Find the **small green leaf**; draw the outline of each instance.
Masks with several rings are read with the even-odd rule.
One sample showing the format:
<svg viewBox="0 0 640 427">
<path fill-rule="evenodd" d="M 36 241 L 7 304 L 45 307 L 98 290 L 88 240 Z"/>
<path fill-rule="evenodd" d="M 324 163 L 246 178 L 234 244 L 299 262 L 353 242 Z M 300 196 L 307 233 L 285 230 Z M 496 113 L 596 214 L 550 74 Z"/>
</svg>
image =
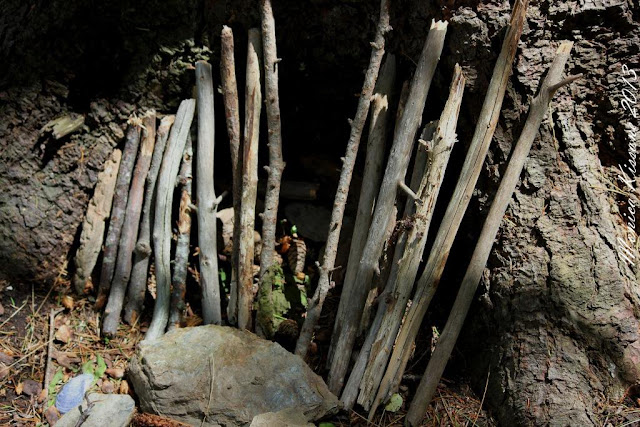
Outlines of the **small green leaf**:
<svg viewBox="0 0 640 427">
<path fill-rule="evenodd" d="M 302 306 L 306 308 L 308 306 L 308 302 L 306 294 L 306 292 L 302 291 L 300 293 L 300 301 L 302 305 Z"/>
<path fill-rule="evenodd" d="M 297 234 L 297 226 L 295 225 L 294 224 L 291 228 L 291 234 Z"/>
<path fill-rule="evenodd" d="M 335 424 L 334 424 L 330 422 L 322 422 L 318 424 L 318 427 L 335 427 Z"/>
<path fill-rule="evenodd" d="M 227 278 L 226 273 L 224 270 L 225 269 L 221 269 L 223 268 L 219 269 L 219 273 L 220 281 L 224 283 L 226 283 Z"/>
<path fill-rule="evenodd" d="M 91 360 L 89 360 L 83 364 L 81 368 L 83 374 L 87 374 L 94 375 L 95 371 L 95 366 L 93 361 Z"/>
<path fill-rule="evenodd" d="M 385 407 L 385 410 L 389 412 L 396 412 L 401 408 L 403 403 L 403 399 L 401 395 L 397 393 L 396 393 L 391 396 L 391 397 L 389 401 Z"/>
<path fill-rule="evenodd" d="M 56 372 L 48 385 L 48 407 L 54 404 L 56 397 L 56 386 L 63 378 L 63 371 L 60 367 Z"/>
<path fill-rule="evenodd" d="M 96 381 L 101 378 L 104 374 L 107 368 L 106 364 L 102 356 L 101 355 L 97 355 L 97 364 L 96 369 L 94 373 L 94 377 Z"/>
</svg>

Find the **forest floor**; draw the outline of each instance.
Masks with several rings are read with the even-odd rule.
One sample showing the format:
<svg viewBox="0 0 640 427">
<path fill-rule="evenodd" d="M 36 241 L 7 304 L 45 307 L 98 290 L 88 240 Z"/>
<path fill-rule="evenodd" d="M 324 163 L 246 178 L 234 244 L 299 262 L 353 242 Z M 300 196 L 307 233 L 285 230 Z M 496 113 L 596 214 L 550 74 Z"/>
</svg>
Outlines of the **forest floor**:
<svg viewBox="0 0 640 427">
<path fill-rule="evenodd" d="M 35 425 L 41 426 L 50 425 L 58 415 L 53 409 L 46 410 L 54 402 L 55 396 L 65 382 L 78 373 L 93 373 L 97 380 L 96 385 L 103 393 L 129 393 L 135 396 L 124 377 L 127 363 L 135 351 L 136 344 L 144 335 L 146 321 L 139 327 L 121 326 L 116 337 L 107 341 L 100 338 L 99 318 L 88 299 L 76 299 L 71 293 L 65 275 L 62 271 L 56 284 L 48 289 L 40 286 L 0 282 L 0 425 L 30 426 Z M 439 386 L 437 397 L 429 409 L 423 425 L 428 426 L 496 426 L 497 422 L 482 407 L 483 396 L 478 397 L 462 380 L 450 381 L 444 379 Z M 397 412 L 383 411 L 372 421 L 367 421 L 365 413 L 356 411 L 344 412 L 327 421 L 334 426 L 401 426 L 407 409 L 403 405 Z M 624 426 L 628 416 L 640 410 L 618 405 L 603 422 L 602 426 Z M 134 420 L 134 426 L 168 426 L 181 424 L 140 414 Z M 406 396 L 419 380 L 419 373 L 409 369 L 401 388 L 401 394 Z M 43 385 L 47 368 L 53 385 L 45 391 Z M 315 367 L 317 371 L 323 357 L 319 354 Z M 50 340 L 50 327 L 53 318 L 53 334 Z M 197 325 L 197 316 L 190 322 Z M 318 353 L 325 352 L 322 345 Z"/>
</svg>

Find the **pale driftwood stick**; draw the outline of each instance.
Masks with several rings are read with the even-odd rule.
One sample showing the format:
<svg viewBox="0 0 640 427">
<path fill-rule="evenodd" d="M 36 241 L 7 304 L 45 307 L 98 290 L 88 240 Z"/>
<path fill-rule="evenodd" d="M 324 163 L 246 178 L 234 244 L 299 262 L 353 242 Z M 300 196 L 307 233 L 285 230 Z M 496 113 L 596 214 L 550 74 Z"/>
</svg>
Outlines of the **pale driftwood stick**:
<svg viewBox="0 0 640 427">
<path fill-rule="evenodd" d="M 381 326 L 373 342 L 371 355 L 367 363 L 367 367 L 360 383 L 358 401 L 365 409 L 369 409 L 377 391 L 390 355 L 393 349 L 393 344 L 402 321 L 416 278 L 426 242 L 434 210 L 448 163 L 451 151 L 456 140 L 456 128 L 465 85 L 465 79 L 460 67 L 456 64 L 447 102 L 439 119 L 437 129 L 427 143 L 426 150 L 429 165 L 428 170 L 423 176 L 418 191 L 419 202 L 416 208 L 413 225 L 406 237 L 404 253 L 398 262 L 397 276 L 387 284 L 389 290 L 378 314 L 382 316 Z"/>
<path fill-rule="evenodd" d="M 174 189 L 180 164 L 195 111 L 195 99 L 181 101 L 167 144 L 157 182 L 153 232 L 153 237 L 155 260 L 156 290 L 156 298 L 152 320 L 144 340 L 150 341 L 158 338 L 163 335 L 167 326 L 169 312 L 171 273 L 170 269 L 171 257 L 172 222 L 171 215 Z"/>
<path fill-rule="evenodd" d="M 104 237 L 105 221 L 109 216 L 113 199 L 117 176 L 122 154 L 120 150 L 115 149 L 104 165 L 103 171 L 99 173 L 93 196 L 89 204 L 82 228 L 79 247 L 74 259 L 76 270 L 73 281 L 77 293 L 83 295 L 91 291 L 91 274 L 95 266 L 101 250 Z"/>
<path fill-rule="evenodd" d="M 404 179 L 416 133 L 421 121 L 427 95 L 442 50 L 447 29 L 447 22 L 433 21 L 427 38 L 412 82 L 409 96 L 393 144 L 377 200 L 369 232 L 355 279 L 352 283 L 344 284 L 332 337 L 333 356 L 328 377 L 328 387 L 334 393 L 340 392 L 349 363 L 369 286 L 378 267 L 378 262 L 384 243 L 384 228 L 395 203 L 399 182 Z"/>
<path fill-rule="evenodd" d="M 238 270 L 241 194 L 242 168 L 242 154 L 240 150 L 240 142 L 241 138 L 240 131 L 239 104 L 235 67 L 234 48 L 234 39 L 232 29 L 223 25 L 221 36 L 221 79 L 227 129 L 230 143 L 232 178 L 232 202 L 234 210 L 231 265 L 230 296 L 227 311 L 227 321 L 234 326 L 237 322 L 237 306 L 238 294 L 237 283 L 239 275 Z"/>
<path fill-rule="evenodd" d="M 95 307 L 98 310 L 104 309 L 110 289 L 115 267 L 118 246 L 125 218 L 125 212 L 127 204 L 128 193 L 140 140 L 140 121 L 136 118 L 130 118 L 127 132 L 125 145 L 116 182 L 116 186 L 112 206 L 109 227 L 105 241 L 99 287 Z"/>
<path fill-rule="evenodd" d="M 409 95 L 410 85 L 410 81 L 406 79 L 403 83 L 400 93 L 398 102 L 398 106 L 396 111 L 394 131 L 394 137 L 398 130 L 404 110 L 406 106 Z"/>
<path fill-rule="evenodd" d="M 387 135 L 387 121 L 389 109 L 389 101 L 395 80 L 396 68 L 395 56 L 388 53 L 381 68 L 372 99 L 371 114 L 364 170 L 355 223 L 351 241 L 344 283 L 352 282 L 354 280 L 368 233 L 374 206 L 383 172 L 383 165 Z"/>
<path fill-rule="evenodd" d="M 573 42 L 562 42 L 546 77 L 542 83 L 538 94 L 532 101 L 528 117 L 519 139 L 516 144 L 504 175 L 493 201 L 459 291 L 444 329 L 438 340 L 434 351 L 410 407 L 406 420 L 408 425 L 419 425 L 432 398 L 465 320 L 492 248 L 497 233 L 519 180 L 523 167 L 555 91 L 562 85 L 570 83 L 573 79 L 562 80 L 562 74 L 572 48 Z"/>
<path fill-rule="evenodd" d="M 275 28 L 275 23 L 272 10 L 271 0 L 261 0 L 262 39 L 264 56 L 264 77 L 268 135 L 269 158 L 267 189 L 262 217 L 263 226 L 262 233 L 262 248 L 260 260 L 260 273 L 258 277 L 262 278 L 269 268 L 274 264 L 275 236 L 279 197 L 282 174 L 285 166 L 282 155 L 282 141 L 280 112 L 278 88 L 278 68 L 277 64 L 280 60 L 277 56 Z"/>
<path fill-rule="evenodd" d="M 382 401 L 386 401 L 396 389 L 402 376 L 411 353 L 411 347 L 439 281 L 455 236 L 474 189 L 495 130 L 508 81 L 517 49 L 517 45 L 525 22 L 528 0 L 516 0 L 509 25 L 478 120 L 474 134 L 458 182 L 448 206 L 426 263 L 425 269 L 418 282 L 411 307 L 407 313 L 397 338 L 388 366 L 371 409 L 372 414 Z"/>
<path fill-rule="evenodd" d="M 193 143 L 189 134 L 188 135 L 180 169 L 179 180 L 182 187 L 177 224 L 178 232 L 176 245 L 170 305 L 170 311 L 168 325 L 169 330 L 180 327 L 185 306 L 186 283 L 190 250 L 191 218 L 192 194 L 192 175 Z"/>
<path fill-rule="evenodd" d="M 255 209 L 257 194 L 258 168 L 258 150 L 260 119 L 262 101 L 260 79 L 261 40 L 259 29 L 250 29 L 248 35 L 248 45 L 245 96 L 245 115 L 242 170 L 241 204 L 239 232 L 238 281 L 238 299 L 237 304 L 238 328 L 252 330 L 253 284 Z"/>
<path fill-rule="evenodd" d="M 175 119 L 175 115 L 167 115 L 162 118 L 156 133 L 156 141 L 145 188 L 145 197 L 138 239 L 136 245 L 133 265 L 130 282 L 127 294 L 127 302 L 125 306 L 124 320 L 130 324 L 135 324 L 141 312 L 147 287 L 147 278 L 151 249 L 151 227 L 153 220 L 153 207 L 155 203 L 155 193 L 156 183 L 170 129 Z"/>
<path fill-rule="evenodd" d="M 102 332 L 104 336 L 111 337 L 115 336 L 119 323 L 127 287 L 131 272 L 134 247 L 137 239 L 143 200 L 144 186 L 148 173 L 155 142 L 156 132 L 156 116 L 155 111 L 151 110 L 142 118 L 142 142 L 137 160 L 129 193 L 126 212 L 119 245 L 116 267 L 108 300 L 104 314 Z"/>
<path fill-rule="evenodd" d="M 295 353 L 304 358 L 307 353 L 314 329 L 320 316 L 324 300 L 330 287 L 330 275 L 334 268 L 340 233 L 353 170 L 361 137 L 368 113 L 373 93 L 384 53 L 385 39 L 385 34 L 391 30 L 389 23 L 389 0 L 381 0 L 380 7 L 380 15 L 374 42 L 371 43 L 372 51 L 355 117 L 351 124 L 351 130 L 333 207 L 327 240 L 317 288 L 307 307 L 306 317 L 297 342 Z"/>
<path fill-rule="evenodd" d="M 196 174 L 198 234 L 200 273 L 200 282 L 202 289 L 202 303 L 203 319 L 205 324 L 220 324 L 222 320 L 218 270 L 218 263 L 216 231 L 216 212 L 219 201 L 216 197 L 214 187 L 214 118 L 213 87 L 211 65 L 203 61 L 199 61 L 196 65 L 196 78 L 198 121 L 198 130 L 196 160 Z"/>
</svg>

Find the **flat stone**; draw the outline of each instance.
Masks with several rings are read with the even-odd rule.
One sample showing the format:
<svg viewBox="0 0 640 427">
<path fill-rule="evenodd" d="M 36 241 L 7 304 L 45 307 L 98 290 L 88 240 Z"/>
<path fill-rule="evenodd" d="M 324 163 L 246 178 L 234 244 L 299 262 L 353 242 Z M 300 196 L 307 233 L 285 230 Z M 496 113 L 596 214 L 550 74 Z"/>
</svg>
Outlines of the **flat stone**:
<svg viewBox="0 0 640 427">
<path fill-rule="evenodd" d="M 305 415 L 295 409 L 287 409 L 277 412 L 269 412 L 255 416 L 249 427 L 271 427 L 275 426 L 284 427 L 315 427 L 313 423 L 308 423 Z"/>
<path fill-rule="evenodd" d="M 82 414 L 88 410 L 88 416 L 82 424 L 83 427 L 102 427 L 106 426 L 115 427 L 124 427 L 128 426 L 135 411 L 135 401 L 128 395 L 91 393 L 88 397 L 88 401 L 94 404 L 90 407 L 86 401 L 81 405 L 76 407 L 68 412 L 56 422 L 56 427 L 75 427 Z"/>
</svg>

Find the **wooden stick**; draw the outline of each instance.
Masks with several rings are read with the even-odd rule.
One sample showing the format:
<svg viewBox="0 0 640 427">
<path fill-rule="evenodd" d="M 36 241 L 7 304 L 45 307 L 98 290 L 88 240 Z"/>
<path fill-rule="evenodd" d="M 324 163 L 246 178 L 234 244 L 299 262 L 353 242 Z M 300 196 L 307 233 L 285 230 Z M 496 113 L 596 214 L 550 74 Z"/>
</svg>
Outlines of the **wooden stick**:
<svg viewBox="0 0 640 427">
<path fill-rule="evenodd" d="M 264 70 L 265 98 L 267 118 L 269 157 L 269 166 L 265 168 L 268 172 L 267 189 L 264 206 L 264 212 L 262 216 L 263 227 L 262 232 L 262 246 L 260 262 L 260 278 L 262 278 L 269 268 L 274 264 L 275 236 L 279 197 L 282 174 L 285 166 L 282 155 L 282 141 L 280 112 L 278 88 L 278 64 L 280 60 L 277 56 L 275 28 L 275 23 L 272 10 L 271 0 L 261 0 L 262 37 L 264 57 Z"/>
<path fill-rule="evenodd" d="M 523 167 L 555 91 L 563 85 L 570 83 L 573 79 L 562 80 L 562 74 L 566 63 L 569 58 L 573 43 L 568 41 L 560 44 L 554 60 L 545 79 L 542 83 L 538 94 L 532 101 L 528 118 L 514 149 L 510 160 L 492 204 L 458 294 L 444 329 L 439 338 L 424 375 L 417 390 L 406 418 L 408 425 L 418 425 L 422 419 L 431 400 L 464 323 L 489 256 L 497 233 L 519 180 Z"/>
<path fill-rule="evenodd" d="M 203 61 L 198 61 L 196 65 L 196 78 L 198 121 L 198 129 L 196 167 L 196 174 L 198 234 L 200 273 L 200 282 L 202 289 L 202 306 L 204 324 L 220 324 L 222 320 L 218 271 L 218 263 L 216 231 L 216 214 L 219 201 L 216 197 L 214 187 L 214 118 L 213 87 L 211 65 Z"/>
<path fill-rule="evenodd" d="M 516 0 L 511 19 L 493 74 L 459 180 L 435 239 L 423 273 L 418 282 L 413 301 L 398 335 L 389 363 L 370 412 L 374 414 L 378 405 L 389 398 L 397 388 L 411 353 L 411 347 L 438 284 L 454 239 L 474 189 L 495 130 L 508 81 L 517 49 L 517 45 L 525 22 L 528 0 Z"/>
<path fill-rule="evenodd" d="M 104 165 L 103 171 L 99 173 L 93 196 L 89 204 L 82 228 L 79 247 L 74 260 L 76 268 L 73 281 L 77 293 L 83 295 L 91 291 L 91 274 L 95 266 L 101 250 L 104 237 L 105 222 L 110 213 L 115 189 L 117 175 L 121 159 L 122 152 L 116 148 Z"/>
<path fill-rule="evenodd" d="M 132 259 L 140 222 L 140 218 L 143 201 L 144 186 L 149 169 L 155 142 L 156 132 L 156 118 L 155 111 L 151 110 L 142 118 L 142 142 L 135 168 L 128 197 L 127 208 L 119 246 L 116 267 L 109 296 L 104 315 L 102 331 L 103 335 L 109 337 L 115 336 L 120 320 L 121 313 L 132 266 Z"/>
<path fill-rule="evenodd" d="M 388 284 L 389 291 L 384 304 L 378 312 L 383 318 L 380 328 L 372 345 L 371 355 L 361 382 L 358 401 L 365 409 L 369 409 L 377 391 L 390 355 L 393 349 L 393 344 L 399 329 L 417 276 L 436 203 L 444 177 L 451 151 L 456 140 L 456 128 L 465 85 L 465 79 L 460 66 L 456 64 L 447 102 L 438 122 L 438 126 L 433 136 L 427 143 L 426 151 L 430 170 L 423 176 L 418 192 L 420 202 L 417 207 L 413 226 L 406 237 L 405 250 L 398 264 L 398 272 L 394 282 Z"/>
<path fill-rule="evenodd" d="M 134 259 L 129 287 L 127 294 L 127 302 L 125 307 L 124 320 L 130 324 L 135 324 L 141 312 L 146 292 L 148 268 L 151 254 L 151 225 L 153 221 L 153 208 L 156 198 L 155 194 L 156 184 L 170 130 L 175 120 L 175 115 L 167 115 L 162 118 L 156 133 L 156 141 L 147 179 L 145 191 L 145 197 L 139 234 L 135 249 Z"/>
<path fill-rule="evenodd" d="M 316 291 L 308 304 L 306 316 L 296 347 L 295 353 L 304 358 L 306 356 L 315 326 L 319 318 L 325 298 L 330 286 L 330 273 L 334 270 L 335 261 L 341 228 L 352 175 L 360 141 L 384 53 L 385 39 L 385 34 L 391 30 L 389 23 L 389 8 L 390 0 L 381 0 L 380 7 L 380 15 L 374 42 L 371 43 L 372 51 L 355 117 L 351 124 L 351 130 L 333 207 L 327 240 L 318 285 Z"/>
<path fill-rule="evenodd" d="M 179 175 L 179 181 L 182 185 L 178 217 L 178 234 L 175 252 L 175 256 L 170 305 L 170 310 L 168 328 L 169 330 L 180 327 L 185 306 L 186 283 L 190 250 L 191 219 L 192 193 L 192 182 L 193 174 L 192 170 L 193 148 L 193 141 L 188 134 Z"/>
<path fill-rule="evenodd" d="M 97 310 L 101 310 L 105 306 L 110 289 L 115 267 L 118 246 L 124 222 L 130 183 L 140 140 L 141 123 L 139 119 L 135 118 L 131 118 L 126 136 L 126 140 L 121 162 L 116 181 L 116 187 L 113 201 L 109 227 L 105 241 L 100 281 L 95 307 Z"/>
<path fill-rule="evenodd" d="M 171 256 L 170 252 L 172 235 L 171 228 L 171 215 L 174 189 L 180 164 L 195 111 L 195 99 L 189 99 L 181 102 L 172 128 L 169 137 L 157 182 L 153 235 L 155 259 L 156 291 L 156 299 L 152 321 L 145 337 L 145 341 L 150 341 L 158 338 L 164 334 L 167 324 L 169 314 L 171 273 L 170 268 Z"/>
<path fill-rule="evenodd" d="M 232 29 L 223 25 L 221 36 L 221 80 L 227 128 L 230 143 L 232 178 L 232 201 L 234 213 L 234 222 L 232 244 L 230 294 L 227 310 L 227 321 L 234 326 L 237 322 L 237 304 L 238 294 L 237 283 L 239 275 L 238 268 L 241 197 L 242 173 L 242 154 L 240 150 L 240 126 L 238 93 L 236 79 L 234 52 L 234 39 Z"/>
<path fill-rule="evenodd" d="M 47 397 L 48 395 L 49 385 L 52 379 L 52 367 L 51 363 L 55 349 L 54 339 L 55 335 L 55 318 L 60 312 L 64 311 L 64 306 L 59 308 L 52 308 L 50 312 L 49 321 L 49 333 L 47 351 L 47 359 L 45 367 L 45 372 L 43 388 L 47 391 Z"/>
<path fill-rule="evenodd" d="M 248 35 L 248 46 L 245 95 L 245 116 L 242 173 L 242 185 L 239 236 L 238 277 L 238 328 L 252 330 L 253 282 L 255 211 L 257 193 L 258 169 L 258 150 L 260 119 L 262 101 L 260 80 L 261 38 L 259 29 L 250 29 Z"/>
<path fill-rule="evenodd" d="M 384 242 L 384 228 L 395 203 L 399 181 L 404 179 L 416 133 L 421 121 L 427 95 L 442 50 L 447 29 L 447 22 L 433 21 L 412 82 L 409 97 L 396 134 L 393 144 L 376 204 L 370 229 L 354 282 L 344 284 L 332 337 L 333 354 L 328 380 L 328 387 L 337 394 L 342 388 L 363 310 L 369 287 L 375 273 Z"/>
</svg>

